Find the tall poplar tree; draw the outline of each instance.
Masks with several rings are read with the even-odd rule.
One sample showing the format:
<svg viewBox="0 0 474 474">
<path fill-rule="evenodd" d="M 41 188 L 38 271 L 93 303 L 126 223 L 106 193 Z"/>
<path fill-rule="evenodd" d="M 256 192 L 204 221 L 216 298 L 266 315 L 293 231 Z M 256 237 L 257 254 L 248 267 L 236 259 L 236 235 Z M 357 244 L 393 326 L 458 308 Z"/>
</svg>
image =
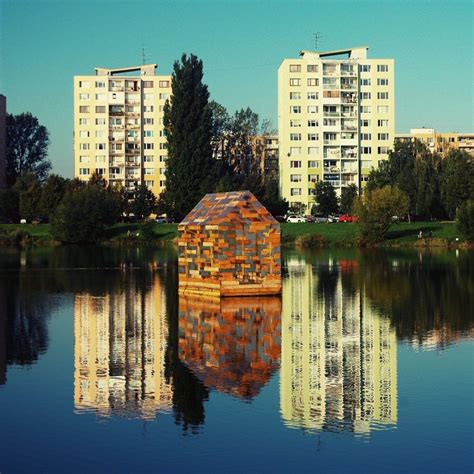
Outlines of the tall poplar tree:
<svg viewBox="0 0 474 474">
<path fill-rule="evenodd" d="M 208 102 L 209 94 L 207 86 L 202 82 L 203 74 L 203 63 L 196 56 L 183 54 L 180 62 L 175 61 L 172 79 L 172 95 L 165 105 L 164 110 L 164 123 L 168 144 L 168 157 L 166 163 L 166 188 L 160 197 L 168 215 L 180 220 L 193 208 L 205 194 L 212 191 L 215 185 L 215 161 L 212 156 L 212 112 Z"/>
</svg>

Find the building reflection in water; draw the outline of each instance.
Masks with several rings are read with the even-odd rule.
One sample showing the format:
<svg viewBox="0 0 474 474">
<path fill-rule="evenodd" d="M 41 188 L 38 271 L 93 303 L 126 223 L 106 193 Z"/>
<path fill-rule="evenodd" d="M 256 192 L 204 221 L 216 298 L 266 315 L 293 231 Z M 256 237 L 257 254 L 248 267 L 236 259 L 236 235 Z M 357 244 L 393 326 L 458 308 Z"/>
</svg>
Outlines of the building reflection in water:
<svg viewBox="0 0 474 474">
<path fill-rule="evenodd" d="M 137 288 L 133 281 L 129 281 L 124 289 L 118 289 L 105 296 L 93 296 L 89 294 L 79 294 L 75 296 L 74 309 L 75 321 L 74 328 L 75 350 L 74 404 L 77 412 L 94 411 L 101 416 L 119 415 L 131 418 L 153 419 L 161 411 L 169 411 L 172 406 L 172 386 L 165 380 L 164 369 L 164 362 L 168 332 L 165 306 L 166 302 L 165 292 L 158 278 L 154 278 L 147 291 Z"/>
<path fill-rule="evenodd" d="M 279 367 L 280 349 L 280 327 L 281 301 L 279 297 L 229 297 L 218 299 L 201 299 L 182 295 L 179 299 L 179 358 L 202 382 L 205 386 L 249 401 L 258 395 L 260 391 Z"/>
<path fill-rule="evenodd" d="M 381 429 L 396 425 L 397 420 L 397 356 L 396 335 L 388 320 L 375 313 L 365 301 L 358 285 L 353 283 L 351 276 L 357 265 L 356 261 L 330 261 L 314 270 L 311 264 L 294 257 L 287 260 L 287 277 L 283 280 L 282 355 L 280 378 L 280 403 L 281 415 L 286 425 L 316 431 L 351 431 L 358 435 L 364 435 L 376 428 Z"/>
</svg>

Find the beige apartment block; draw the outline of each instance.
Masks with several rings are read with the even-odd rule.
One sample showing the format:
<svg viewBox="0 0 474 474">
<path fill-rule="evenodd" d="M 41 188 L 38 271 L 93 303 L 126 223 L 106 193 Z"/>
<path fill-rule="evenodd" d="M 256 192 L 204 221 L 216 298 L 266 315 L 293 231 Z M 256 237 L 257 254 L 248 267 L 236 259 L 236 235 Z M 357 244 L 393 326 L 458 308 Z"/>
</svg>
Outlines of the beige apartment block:
<svg viewBox="0 0 474 474">
<path fill-rule="evenodd" d="M 474 133 L 444 132 L 439 132 L 432 128 L 411 128 L 409 134 L 395 134 L 395 141 L 400 142 L 413 141 L 417 140 L 425 144 L 432 153 L 438 153 L 443 156 L 452 149 L 457 149 L 468 152 L 472 156 L 474 156 Z"/>
<path fill-rule="evenodd" d="M 165 163 L 167 155 L 167 142 L 164 135 L 163 118 L 163 108 L 171 93 L 171 76 L 155 76 L 156 63 L 140 66 L 117 69 L 95 68 L 96 76 L 74 76 L 74 176 L 82 180 L 88 180 L 95 173 L 101 176 L 109 183 L 123 186 L 131 195 L 137 185 L 146 184 L 157 197 L 165 188 Z"/>
<path fill-rule="evenodd" d="M 315 201 L 315 186 L 318 181 L 331 182 L 339 195 L 342 188 L 351 184 L 363 185 L 372 169 L 377 167 L 380 161 L 388 158 L 388 152 L 393 146 L 395 125 L 394 102 L 394 59 L 368 59 L 367 54 L 368 46 L 324 52 L 301 51 L 298 59 L 284 59 L 278 70 L 278 113 L 280 185 L 282 196 L 292 205 L 303 204 L 308 214 Z"/>
</svg>

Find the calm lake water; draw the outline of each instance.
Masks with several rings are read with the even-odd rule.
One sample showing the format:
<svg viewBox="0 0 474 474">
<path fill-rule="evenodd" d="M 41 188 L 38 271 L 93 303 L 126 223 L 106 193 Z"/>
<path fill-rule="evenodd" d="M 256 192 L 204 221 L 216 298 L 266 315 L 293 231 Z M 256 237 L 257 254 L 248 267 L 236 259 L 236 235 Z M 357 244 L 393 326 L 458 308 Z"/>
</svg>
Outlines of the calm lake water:
<svg viewBox="0 0 474 474">
<path fill-rule="evenodd" d="M 345 472 L 473 472 L 474 253 L 460 250 L 419 253 L 415 251 L 286 251 L 283 256 L 283 297 L 237 298 L 208 301 L 178 297 L 175 249 L 125 249 L 64 247 L 21 251 L 0 248 L 0 472 Z"/>
</svg>

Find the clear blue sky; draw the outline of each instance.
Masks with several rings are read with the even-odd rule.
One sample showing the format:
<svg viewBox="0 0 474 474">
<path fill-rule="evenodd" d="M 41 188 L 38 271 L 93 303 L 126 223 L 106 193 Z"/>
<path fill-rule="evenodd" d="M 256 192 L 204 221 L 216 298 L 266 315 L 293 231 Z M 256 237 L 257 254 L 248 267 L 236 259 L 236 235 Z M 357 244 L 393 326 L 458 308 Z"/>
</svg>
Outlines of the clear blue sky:
<svg viewBox="0 0 474 474">
<path fill-rule="evenodd" d="M 71 177 L 73 165 L 72 134 L 72 79 L 74 75 L 94 74 L 94 66 L 116 67 L 140 64 L 142 41 L 145 46 L 148 62 L 158 63 L 158 73 L 170 74 L 173 62 L 184 52 L 193 52 L 204 61 L 205 77 L 212 97 L 233 112 L 237 108 L 249 106 L 263 117 L 271 118 L 277 124 L 277 67 L 284 57 L 297 57 L 299 49 L 313 49 L 313 32 L 321 31 L 320 49 L 333 49 L 368 44 L 370 57 L 394 58 L 396 79 L 396 130 L 401 133 L 420 125 L 446 131 L 473 131 L 473 0 L 400 0 L 346 1 L 192 0 L 188 1 L 128 0 L 107 1 L 69 0 L 0 0 L 0 92 L 7 96 L 9 113 L 31 112 L 49 129 L 51 137 L 50 156 L 55 172 Z"/>
</svg>

